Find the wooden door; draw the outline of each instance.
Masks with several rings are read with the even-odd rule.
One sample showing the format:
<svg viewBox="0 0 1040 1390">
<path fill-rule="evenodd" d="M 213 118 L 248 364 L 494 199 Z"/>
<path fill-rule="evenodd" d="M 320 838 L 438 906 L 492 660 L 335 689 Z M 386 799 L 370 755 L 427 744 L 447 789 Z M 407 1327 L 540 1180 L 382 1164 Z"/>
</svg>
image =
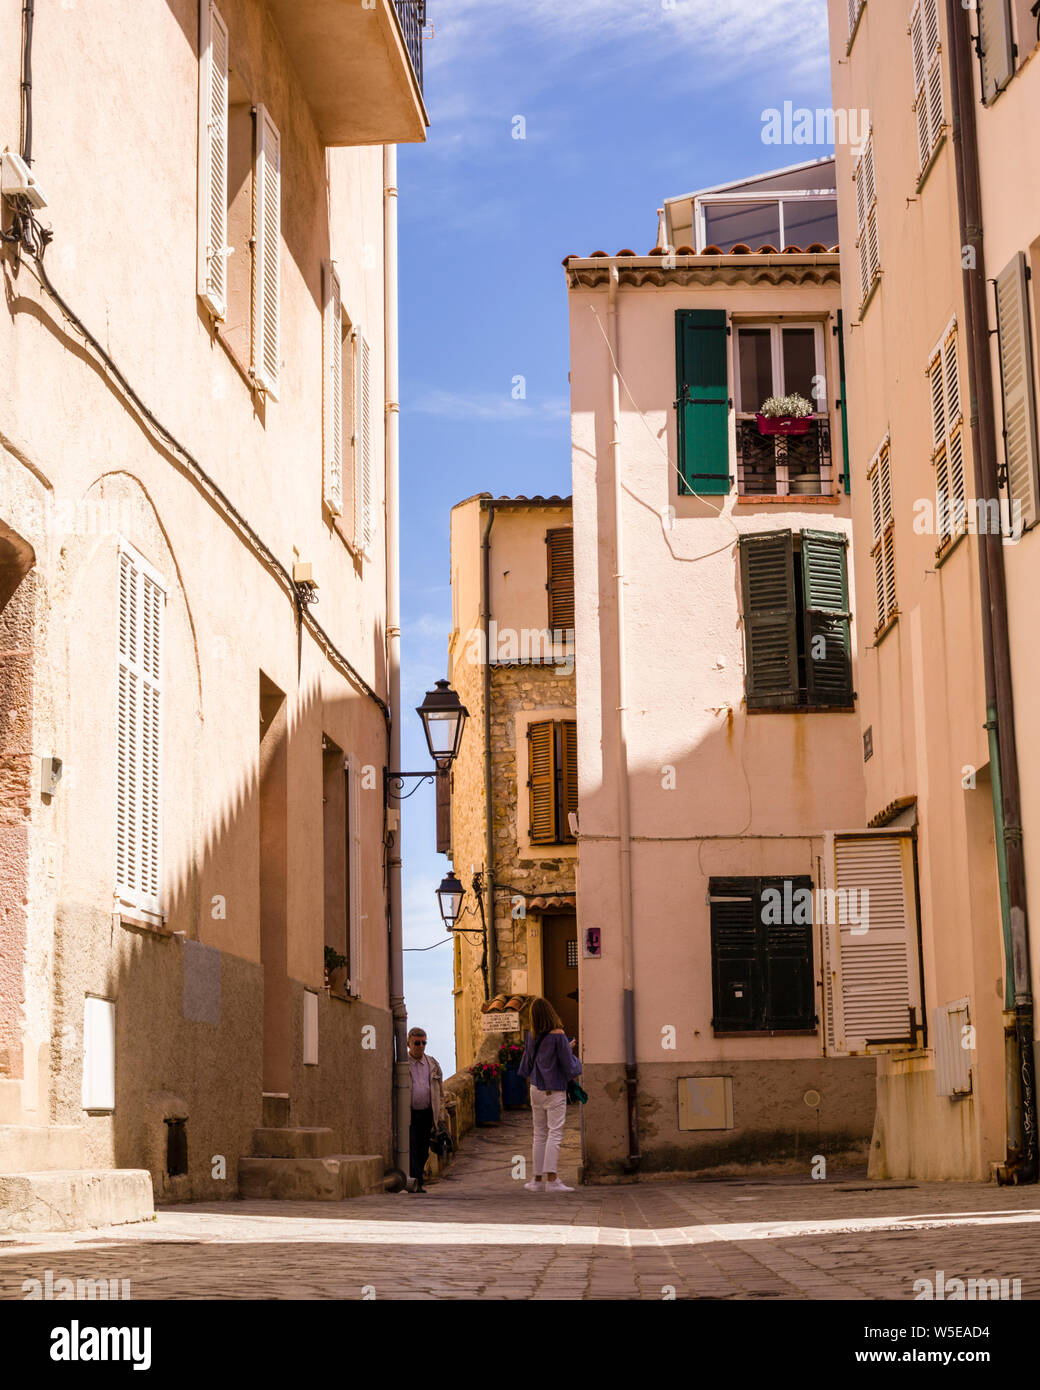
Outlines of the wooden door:
<svg viewBox="0 0 1040 1390">
<path fill-rule="evenodd" d="M 552 1004 L 562 1019 L 568 1038 L 577 1038 L 579 1025 L 578 986 L 578 948 L 576 914 L 555 914 L 543 916 L 543 989 L 545 998 Z"/>
</svg>

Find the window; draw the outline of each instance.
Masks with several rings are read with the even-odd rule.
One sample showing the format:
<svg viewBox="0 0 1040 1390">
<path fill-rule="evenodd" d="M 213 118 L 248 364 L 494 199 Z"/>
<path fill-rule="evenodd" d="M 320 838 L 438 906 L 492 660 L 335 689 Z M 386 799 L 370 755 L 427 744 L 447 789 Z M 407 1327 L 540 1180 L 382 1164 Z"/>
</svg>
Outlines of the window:
<svg viewBox="0 0 1040 1390">
<path fill-rule="evenodd" d="M 576 720 L 546 720 L 529 724 L 527 733 L 529 754 L 530 838 L 534 844 L 551 844 L 574 843 L 576 839 L 569 827 L 569 814 L 578 810 Z"/>
<path fill-rule="evenodd" d="M 226 25 L 212 0 L 204 0 L 200 6 L 199 137 L 199 179 L 198 292 L 215 318 L 224 319 L 227 306 L 227 239 L 228 133 L 228 33 Z"/>
<path fill-rule="evenodd" d="M 834 490 L 826 386 L 824 334 L 822 324 L 743 324 L 735 329 L 738 488 L 741 496 L 801 494 L 818 495 Z M 757 424 L 757 414 L 767 397 L 797 393 L 814 405 L 815 416 L 807 433 L 798 435 L 763 435 Z"/>
<path fill-rule="evenodd" d="M 123 544 L 119 552 L 118 678 L 116 826 L 116 890 L 120 909 L 151 924 L 161 923 L 162 825 L 162 684 L 164 588 L 158 574 L 135 552 Z"/>
<path fill-rule="evenodd" d="M 912 830 L 879 830 L 827 835 L 823 860 L 825 877 L 822 934 L 825 1054 L 850 1055 L 884 1047 L 913 1046 L 921 1003 L 913 834 Z"/>
<path fill-rule="evenodd" d="M 566 637 L 573 637 L 574 625 L 574 590 L 573 527 L 549 529 L 546 534 L 547 558 L 548 625 L 551 632 L 561 632 Z"/>
<path fill-rule="evenodd" d="M 857 248 L 859 255 L 861 290 L 861 307 L 865 303 L 880 273 L 880 259 L 877 223 L 877 200 L 874 165 L 873 139 L 871 134 L 862 156 L 857 164 L 854 176 L 857 214 Z"/>
<path fill-rule="evenodd" d="M 370 555 L 374 533 L 373 510 L 373 418 L 371 394 L 371 376 L 370 347 L 366 338 L 359 333 L 354 335 L 353 443 L 354 540 L 355 548 L 366 557 Z"/>
<path fill-rule="evenodd" d="M 834 189 L 821 190 L 788 190 L 781 195 L 740 193 L 703 195 L 695 199 L 693 215 L 699 251 L 712 247 L 726 253 L 740 244 L 755 251 L 765 246 L 779 252 L 790 245 L 803 249 L 813 245 L 829 248 L 838 243 L 837 205 Z"/>
<path fill-rule="evenodd" d="M 964 532 L 966 509 L 964 472 L 962 414 L 960 407 L 956 324 L 953 320 L 933 352 L 928 367 L 933 431 L 933 462 L 936 472 L 937 533 L 939 554 L 957 536 Z"/>
<path fill-rule="evenodd" d="M 847 539 L 842 532 L 804 531 L 799 536 L 787 530 L 741 536 L 740 551 L 746 670 L 747 710 L 782 710 L 802 707 L 849 709 L 853 704 L 849 594 L 846 557 Z"/>
<path fill-rule="evenodd" d="M 807 877 L 783 878 L 710 878 L 709 893 L 713 994 L 712 1026 L 715 1032 L 815 1031 L 817 1025 L 812 943 L 812 881 Z"/>
<path fill-rule="evenodd" d="M 919 174 L 923 174 L 944 130 L 941 56 L 938 0 L 919 0 L 912 13 L 910 29 L 911 35 L 915 97 L 914 110 L 916 114 L 919 152 Z"/>
<path fill-rule="evenodd" d="M 1040 497 L 1038 493 L 1038 448 L 1034 368 L 1030 328 L 1030 311 L 1028 291 L 1028 271 L 1025 254 L 1018 252 L 999 275 L 996 282 L 997 319 L 1007 484 L 1012 504 L 1021 508 L 1022 525 L 1032 525 L 1040 514 Z"/>
<path fill-rule="evenodd" d="M 280 190 L 281 174 L 280 135 L 265 107 L 261 105 L 256 108 L 255 123 L 252 340 L 251 371 L 256 386 L 274 399 L 278 398 L 280 367 Z"/>
<path fill-rule="evenodd" d="M 985 104 L 991 104 L 1007 84 L 1013 74 L 1015 49 L 1012 36 L 1011 14 L 1009 0 L 977 0 L 979 26 L 978 49 L 981 72 L 982 99 Z"/>
<path fill-rule="evenodd" d="M 887 437 L 871 463 L 867 479 L 871 489 L 872 535 L 872 553 L 875 571 L 876 616 L 875 634 L 879 633 L 897 613 L 895 586 L 894 535 L 889 447 Z"/>
</svg>

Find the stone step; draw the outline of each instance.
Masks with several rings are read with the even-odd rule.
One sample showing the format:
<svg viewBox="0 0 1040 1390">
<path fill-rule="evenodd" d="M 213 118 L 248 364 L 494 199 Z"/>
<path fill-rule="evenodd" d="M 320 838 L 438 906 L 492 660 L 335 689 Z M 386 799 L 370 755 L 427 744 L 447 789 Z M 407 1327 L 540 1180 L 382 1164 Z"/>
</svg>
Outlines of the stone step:
<svg viewBox="0 0 1040 1390">
<path fill-rule="evenodd" d="M 77 1126 L 32 1126 L 0 1124 L 0 1174 L 13 1174 L 54 1170 L 77 1170 L 82 1163 L 83 1130 Z"/>
<path fill-rule="evenodd" d="M 335 1148 L 335 1136 L 332 1128 L 308 1127 L 265 1127 L 254 1130 L 252 1156 L 257 1157 L 292 1158 L 300 1157 L 319 1158 L 330 1156 Z"/>
<path fill-rule="evenodd" d="M 316 1158 L 300 1157 L 283 1158 L 249 1157 L 239 1159 L 239 1194 L 242 1198 L 308 1201 L 337 1201 L 360 1196 L 383 1194 L 384 1161 L 381 1156 L 330 1155 Z"/>
<path fill-rule="evenodd" d="M 290 1116 L 290 1096 L 286 1093 L 262 1093 L 262 1126 L 272 1128 L 288 1127 L 291 1123 Z"/>
<path fill-rule="evenodd" d="M 57 1231 L 70 1231 L 149 1220 L 154 1216 L 152 1181 L 148 1170 L 116 1169 L 112 1170 L 80 1170 L 12 1173 L 0 1175 L 0 1234 Z"/>
</svg>

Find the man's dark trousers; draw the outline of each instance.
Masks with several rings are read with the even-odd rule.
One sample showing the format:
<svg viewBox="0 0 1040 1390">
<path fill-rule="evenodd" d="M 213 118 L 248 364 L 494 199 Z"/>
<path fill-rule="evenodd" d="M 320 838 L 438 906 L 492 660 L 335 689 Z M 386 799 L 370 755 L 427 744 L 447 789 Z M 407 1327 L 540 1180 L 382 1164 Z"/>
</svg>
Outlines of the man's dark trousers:
<svg viewBox="0 0 1040 1390">
<path fill-rule="evenodd" d="M 433 1125 L 433 1115 L 432 1106 L 424 1109 L 411 1109 L 410 1138 L 410 1177 L 417 1180 L 418 1185 L 422 1184 L 423 1175 L 429 1151 L 429 1140 Z"/>
</svg>

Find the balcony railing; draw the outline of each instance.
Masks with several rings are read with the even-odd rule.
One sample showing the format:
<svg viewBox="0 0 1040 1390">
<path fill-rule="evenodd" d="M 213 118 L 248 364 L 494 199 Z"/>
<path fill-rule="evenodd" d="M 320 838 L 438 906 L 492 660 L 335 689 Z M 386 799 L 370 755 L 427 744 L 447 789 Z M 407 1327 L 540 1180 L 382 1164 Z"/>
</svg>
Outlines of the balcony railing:
<svg viewBox="0 0 1040 1390">
<path fill-rule="evenodd" d="M 736 437 L 738 473 L 738 493 L 742 496 L 810 495 L 829 495 L 835 492 L 829 422 L 825 415 L 813 418 L 807 433 L 799 435 L 762 435 L 755 418 L 736 418 Z"/>
<path fill-rule="evenodd" d="M 406 46 L 420 90 L 423 90 L 423 65 L 422 36 L 426 21 L 426 0 L 393 0 L 394 5 L 402 30 Z"/>
</svg>

